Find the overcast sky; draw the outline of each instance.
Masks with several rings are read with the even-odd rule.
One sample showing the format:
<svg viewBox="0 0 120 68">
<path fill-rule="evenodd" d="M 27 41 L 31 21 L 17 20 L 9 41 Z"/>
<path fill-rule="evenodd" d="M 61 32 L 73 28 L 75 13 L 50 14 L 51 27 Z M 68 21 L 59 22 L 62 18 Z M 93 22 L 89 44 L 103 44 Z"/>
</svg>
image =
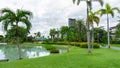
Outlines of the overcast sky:
<svg viewBox="0 0 120 68">
<path fill-rule="evenodd" d="M 64 25 L 68 25 L 68 18 L 85 19 L 86 17 L 86 4 L 85 2 L 81 2 L 79 6 L 73 4 L 72 1 L 73 0 L 0 0 L 0 9 L 5 8 L 9 8 L 15 11 L 17 9 L 23 9 L 28 10 L 32 12 L 33 12 L 34 17 L 33 18 L 31 21 L 32 25 L 31 33 L 33 36 L 33 33 L 38 32 L 38 31 L 42 33 L 42 35 L 46 35 L 45 36 L 49 35 L 49 32 L 50 28 L 59 28 Z M 120 9 L 120 0 L 104 0 L 105 4 L 106 2 L 108 3 L 113 7 L 119 7 Z M 117 15 L 118 17 L 117 11 L 114 18 L 111 18 L 110 16 L 110 26 L 114 26 L 118 23 L 117 21 L 118 19 Z M 106 28 L 106 17 L 104 16 L 100 18 L 102 19 L 101 20 L 99 26 L 105 26 L 105 30 Z M 101 8 L 99 3 L 95 2 L 93 4 L 93 9 L 94 11 L 99 9 Z M 2 31 L 2 26 L 0 23 L 0 34 L 4 34 L 3 29 Z"/>
</svg>

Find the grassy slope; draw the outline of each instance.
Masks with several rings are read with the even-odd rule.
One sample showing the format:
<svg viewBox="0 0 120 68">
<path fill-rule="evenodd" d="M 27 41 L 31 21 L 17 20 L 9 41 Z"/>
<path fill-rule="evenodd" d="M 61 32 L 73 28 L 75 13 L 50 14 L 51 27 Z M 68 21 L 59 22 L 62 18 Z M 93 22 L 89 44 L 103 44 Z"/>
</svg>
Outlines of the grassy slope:
<svg viewBox="0 0 120 68">
<path fill-rule="evenodd" d="M 0 64 L 0 68 L 120 68 L 120 51 L 113 50 L 109 49 L 96 49 L 94 50 L 92 55 L 88 55 L 87 53 L 87 49 L 74 48 L 73 47 L 69 53 L 59 54 L 52 55 L 44 57 L 37 58 L 33 59 L 27 59 L 15 61 L 9 62 L 1 62 Z"/>
</svg>

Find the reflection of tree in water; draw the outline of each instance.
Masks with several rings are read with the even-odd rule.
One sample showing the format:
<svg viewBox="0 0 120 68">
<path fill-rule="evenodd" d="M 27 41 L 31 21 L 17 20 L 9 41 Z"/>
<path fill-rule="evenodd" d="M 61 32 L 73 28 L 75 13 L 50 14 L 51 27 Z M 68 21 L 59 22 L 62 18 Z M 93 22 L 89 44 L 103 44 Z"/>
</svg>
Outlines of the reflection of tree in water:
<svg viewBox="0 0 120 68">
<path fill-rule="evenodd" d="M 7 59 L 5 57 L 4 50 L 5 46 L 1 45 L 0 46 L 0 59 Z"/>
<path fill-rule="evenodd" d="M 32 58 L 41 56 L 45 56 L 50 54 L 46 49 L 40 46 L 22 46 L 21 49 L 22 58 Z M 4 58 L 7 59 L 11 60 L 15 60 L 19 58 L 18 55 L 18 51 L 16 46 L 12 46 L 11 45 L 7 46 L 0 46 L 0 49 L 3 54 L 4 54 Z"/>
<path fill-rule="evenodd" d="M 18 51 L 16 46 L 5 46 L 4 50 L 5 56 L 6 58 L 10 60 L 14 60 L 18 59 Z"/>
<path fill-rule="evenodd" d="M 29 46 L 31 47 L 24 47 L 23 46 L 22 51 L 24 51 L 24 56 L 27 58 L 32 58 L 42 56 L 49 55 L 50 53 L 44 48 L 40 46 L 36 47 L 38 46 L 32 47 L 34 46 Z"/>
</svg>

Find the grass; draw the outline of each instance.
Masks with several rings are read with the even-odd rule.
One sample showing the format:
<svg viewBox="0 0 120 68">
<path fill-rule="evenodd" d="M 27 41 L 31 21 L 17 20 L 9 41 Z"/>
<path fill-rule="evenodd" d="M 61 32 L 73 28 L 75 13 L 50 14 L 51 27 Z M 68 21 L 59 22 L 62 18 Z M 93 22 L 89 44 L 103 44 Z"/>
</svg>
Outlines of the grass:
<svg viewBox="0 0 120 68">
<path fill-rule="evenodd" d="M 51 54 L 53 55 L 38 58 L 30 59 L 26 59 L 14 61 L 8 62 L 0 62 L 0 68 L 120 68 L 120 56 L 119 58 L 120 54 L 120 51 L 109 49 L 95 49 L 93 50 L 93 54 L 89 55 L 88 53 L 87 55 L 87 49 L 76 48 L 72 47 L 69 53 L 59 54 Z"/>
<path fill-rule="evenodd" d="M 110 44 L 110 46 L 113 46 L 120 47 L 120 44 Z M 107 45 L 106 43 L 105 45 Z"/>
</svg>

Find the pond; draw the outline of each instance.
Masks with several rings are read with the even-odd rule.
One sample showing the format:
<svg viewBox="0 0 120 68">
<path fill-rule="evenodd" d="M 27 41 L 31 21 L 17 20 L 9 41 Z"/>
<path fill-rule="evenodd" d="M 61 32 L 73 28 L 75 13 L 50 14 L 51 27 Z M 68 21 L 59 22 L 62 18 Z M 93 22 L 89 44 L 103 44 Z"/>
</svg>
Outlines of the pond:
<svg viewBox="0 0 120 68">
<path fill-rule="evenodd" d="M 20 48 L 22 49 L 21 50 L 22 58 L 34 58 L 39 57 L 46 56 L 50 55 L 50 52 L 45 49 L 44 47 L 40 46 L 24 46 Z M 4 45 L 0 45 L 0 60 L 5 59 L 9 59 L 9 61 L 13 60 L 17 60 L 18 58 L 18 51 L 16 46 L 10 46 Z M 59 52 L 60 50 L 60 53 L 66 52 L 63 50 L 63 52 L 60 48 Z"/>
</svg>

